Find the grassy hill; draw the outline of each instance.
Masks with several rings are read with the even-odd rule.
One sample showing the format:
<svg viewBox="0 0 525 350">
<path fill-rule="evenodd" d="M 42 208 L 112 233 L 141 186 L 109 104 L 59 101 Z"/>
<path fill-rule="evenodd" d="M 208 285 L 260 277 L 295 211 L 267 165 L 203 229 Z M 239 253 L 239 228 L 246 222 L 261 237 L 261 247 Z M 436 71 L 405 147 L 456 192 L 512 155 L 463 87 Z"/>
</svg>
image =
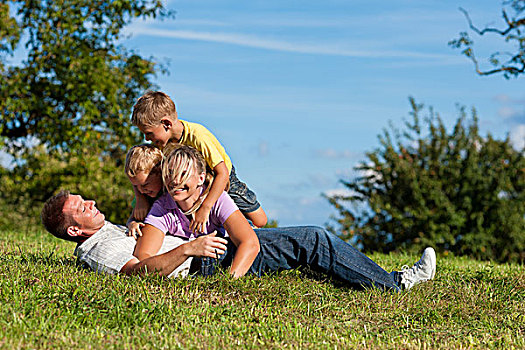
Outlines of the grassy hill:
<svg viewBox="0 0 525 350">
<path fill-rule="evenodd" d="M 435 281 L 416 287 L 408 293 L 383 293 L 375 290 L 355 291 L 310 272 L 289 271 L 260 278 L 249 276 L 235 281 L 222 274 L 208 279 L 171 280 L 154 277 L 105 276 L 77 267 L 72 254 L 75 244 L 59 240 L 44 232 L 0 232 L 0 348 L 9 349 L 87 348 L 94 349 L 203 348 L 365 348 L 385 349 L 392 348 L 525 348 L 525 265 L 502 265 L 454 257 L 438 257 L 438 270 Z M 370 256 L 388 271 L 412 264 L 418 256 L 377 254 Z"/>
</svg>

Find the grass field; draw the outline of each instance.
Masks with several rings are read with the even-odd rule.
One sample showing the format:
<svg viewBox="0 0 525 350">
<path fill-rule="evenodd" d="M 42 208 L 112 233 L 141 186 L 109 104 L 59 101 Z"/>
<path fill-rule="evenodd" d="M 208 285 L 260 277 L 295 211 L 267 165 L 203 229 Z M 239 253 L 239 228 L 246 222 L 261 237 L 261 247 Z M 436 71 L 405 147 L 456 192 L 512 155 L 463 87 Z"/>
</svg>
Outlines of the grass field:
<svg viewBox="0 0 525 350">
<path fill-rule="evenodd" d="M 152 276 L 146 277 L 104 276 L 78 267 L 72 255 L 75 244 L 58 240 L 46 233 L 38 232 L 15 233 L 0 232 L 0 349 L 77 349 L 210 348 L 325 348 L 329 349 L 368 348 L 376 349 L 463 348 L 525 349 L 525 265 L 503 265 L 451 257 L 438 257 L 438 269 L 435 281 L 418 286 L 406 293 L 385 293 L 374 290 L 356 291 L 334 283 L 308 272 L 290 271 L 260 278 L 250 277 L 234 280 L 222 275 L 207 279 L 168 280 Z M 388 271 L 416 261 L 418 256 L 377 254 L 370 256 Z"/>
</svg>

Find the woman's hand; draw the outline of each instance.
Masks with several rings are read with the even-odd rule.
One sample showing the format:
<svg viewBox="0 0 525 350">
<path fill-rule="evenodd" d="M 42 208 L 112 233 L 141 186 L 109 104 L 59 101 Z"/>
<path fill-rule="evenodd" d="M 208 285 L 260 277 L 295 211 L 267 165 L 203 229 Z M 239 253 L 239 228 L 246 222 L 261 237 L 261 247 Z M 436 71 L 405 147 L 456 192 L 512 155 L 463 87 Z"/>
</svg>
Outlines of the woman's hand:
<svg viewBox="0 0 525 350">
<path fill-rule="evenodd" d="M 202 235 L 197 238 L 189 243 L 188 244 L 190 248 L 187 253 L 191 256 L 198 257 L 206 257 L 217 258 L 226 252 L 227 246 L 228 241 L 223 238 L 216 236 L 217 232 L 214 232 L 207 235 Z"/>
<path fill-rule="evenodd" d="M 141 222 L 138 222 L 133 220 L 129 222 L 128 221 L 127 228 L 128 226 L 128 231 L 125 233 L 129 236 L 131 236 L 137 239 L 142 236 L 142 233 L 141 228 L 145 226 L 145 224 Z"/>
</svg>

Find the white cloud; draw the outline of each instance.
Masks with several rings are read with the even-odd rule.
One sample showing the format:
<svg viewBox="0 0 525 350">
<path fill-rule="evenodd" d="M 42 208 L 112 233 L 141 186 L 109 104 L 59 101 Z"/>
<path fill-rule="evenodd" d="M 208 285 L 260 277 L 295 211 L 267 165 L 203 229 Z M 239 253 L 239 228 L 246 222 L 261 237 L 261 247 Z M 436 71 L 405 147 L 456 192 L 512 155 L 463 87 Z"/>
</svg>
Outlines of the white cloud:
<svg viewBox="0 0 525 350">
<path fill-rule="evenodd" d="M 323 187 L 330 186 L 334 184 L 336 180 L 333 175 L 325 172 L 322 172 L 318 173 L 313 173 L 308 175 L 307 178 L 309 181 L 311 185 L 309 186 L 319 187 Z"/>
<path fill-rule="evenodd" d="M 330 189 L 324 192 L 325 195 L 329 197 L 338 196 L 347 197 L 354 194 L 354 191 L 352 191 L 346 188 L 337 188 L 335 189 Z"/>
<path fill-rule="evenodd" d="M 500 94 L 495 96 L 494 95 L 494 100 L 502 104 L 507 104 L 524 105 L 525 103 L 525 97 L 518 98 L 512 97 L 506 94 Z"/>
<path fill-rule="evenodd" d="M 315 151 L 315 153 L 318 157 L 324 158 L 335 159 L 355 159 L 361 157 L 362 155 L 361 153 L 353 152 L 348 150 L 338 151 L 334 149 L 319 149 Z"/>
<path fill-rule="evenodd" d="M 510 138 L 513 145 L 515 149 L 520 150 L 522 150 L 525 146 L 525 124 L 522 124 L 515 126 L 510 133 Z"/>
<path fill-rule="evenodd" d="M 508 103 L 512 101 L 510 97 L 508 95 L 504 94 L 498 94 L 500 95 L 496 95 L 494 98 L 495 101 L 503 104 Z"/>
<path fill-rule="evenodd" d="M 354 169 L 355 166 L 359 164 L 358 162 L 347 168 L 341 169 L 336 169 L 335 174 L 336 177 L 341 180 L 346 181 L 351 181 L 356 176 L 356 172 Z"/>
<path fill-rule="evenodd" d="M 269 218 L 278 220 L 280 226 L 299 225 L 317 225 L 322 226 L 326 223 L 333 211 L 333 207 L 329 204 L 327 200 L 318 195 L 301 195 L 297 196 L 292 194 L 275 194 L 267 197 L 263 204 Z"/>
<path fill-rule="evenodd" d="M 233 25 L 269 27 L 320 28 L 337 28 L 360 27 L 374 23 L 385 23 L 392 22 L 398 27 L 407 27 L 412 29 L 414 23 L 434 23 L 442 27 L 446 23 L 454 22 L 464 23 L 464 17 L 459 11 L 441 10 L 428 11 L 428 9 L 412 9 L 408 14 L 406 10 L 397 10 L 389 9 L 382 12 L 376 11 L 366 14 L 362 13 L 354 14 L 345 10 L 343 5 L 340 12 L 324 15 L 308 8 L 308 4 L 304 4 L 301 9 L 292 10 L 288 9 L 252 12 L 233 12 L 229 10 L 224 10 L 220 12 L 215 12 L 215 16 L 222 20 L 212 19 L 186 18 L 183 13 L 176 13 L 176 23 L 180 24 L 185 23 L 223 26 L 227 25 Z M 177 1 L 167 1 L 167 8 L 177 8 Z"/>
<path fill-rule="evenodd" d="M 508 95 L 502 94 L 494 97 L 495 101 L 497 101 L 500 105 L 498 112 L 498 116 L 504 120 L 504 123 L 509 125 L 513 129 L 517 127 L 525 122 L 525 98 L 514 98 Z"/>
<path fill-rule="evenodd" d="M 316 204 L 324 200 L 323 198 L 319 196 L 314 196 L 316 197 L 301 197 L 299 200 L 299 204 L 302 206 L 311 206 Z"/>
<path fill-rule="evenodd" d="M 293 190 L 294 191 L 303 192 L 307 191 L 311 193 L 314 192 L 317 197 L 324 188 L 335 186 L 337 179 L 332 173 L 328 173 L 325 171 L 323 172 L 304 174 L 293 179 L 294 180 L 279 183 L 278 185 L 281 191 Z"/>
<path fill-rule="evenodd" d="M 516 110 L 511 107 L 507 106 L 506 106 L 499 108 L 498 113 L 499 116 L 505 119 L 513 117 L 517 112 Z"/>
<path fill-rule="evenodd" d="M 268 142 L 264 141 L 260 141 L 258 145 L 258 154 L 261 156 L 267 156 L 269 152 L 269 149 Z"/>
<path fill-rule="evenodd" d="M 408 51 L 382 50 L 380 49 L 372 50 L 356 50 L 344 47 L 340 45 L 299 43 L 280 40 L 262 38 L 258 36 L 234 33 L 194 31 L 192 30 L 174 30 L 158 29 L 136 24 L 130 32 L 134 35 L 145 35 L 186 40 L 213 42 L 270 50 L 309 54 L 352 57 L 371 58 L 377 58 L 432 59 L 440 60 L 452 58 L 456 56 L 448 55 L 427 53 Z"/>
<path fill-rule="evenodd" d="M 208 26 L 223 27 L 227 27 L 232 26 L 232 24 L 222 21 L 206 19 L 178 19 L 177 18 L 176 23 L 181 26 L 187 25 L 188 26 Z"/>
</svg>

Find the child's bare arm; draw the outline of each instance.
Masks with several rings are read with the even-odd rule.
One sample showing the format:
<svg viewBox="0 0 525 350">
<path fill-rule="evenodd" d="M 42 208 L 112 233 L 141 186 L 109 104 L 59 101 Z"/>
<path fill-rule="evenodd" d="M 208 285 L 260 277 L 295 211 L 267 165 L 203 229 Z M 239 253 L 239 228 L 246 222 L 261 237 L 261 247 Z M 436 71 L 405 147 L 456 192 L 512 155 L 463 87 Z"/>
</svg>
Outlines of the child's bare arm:
<svg viewBox="0 0 525 350">
<path fill-rule="evenodd" d="M 190 225 L 190 229 L 194 232 L 204 232 L 208 219 L 211 209 L 225 189 L 228 182 L 229 177 L 229 173 L 227 168 L 224 162 L 221 162 L 214 167 L 215 177 L 210 188 L 210 190 L 206 198 L 201 205 L 201 207 L 195 212 L 193 220 Z"/>
<path fill-rule="evenodd" d="M 141 228 L 145 226 L 146 225 L 142 222 L 131 220 L 132 221 L 128 221 L 127 225 L 126 225 L 128 229 L 127 234 L 129 236 L 131 236 L 137 239 L 142 236 L 142 233 Z"/>
<path fill-rule="evenodd" d="M 144 225 L 145 224 L 141 222 L 136 220 L 133 215 L 133 209 L 132 212 L 129 217 L 126 223 L 126 228 L 127 226 L 128 230 L 126 233 L 128 236 L 132 236 L 136 239 L 142 235 L 141 229 Z"/>
<path fill-rule="evenodd" d="M 136 201 L 135 207 L 132 214 L 135 219 L 140 221 L 144 220 L 150 209 L 150 204 L 146 196 L 139 191 L 136 187 L 137 186 L 133 186 L 134 191 L 135 195 Z"/>
</svg>

